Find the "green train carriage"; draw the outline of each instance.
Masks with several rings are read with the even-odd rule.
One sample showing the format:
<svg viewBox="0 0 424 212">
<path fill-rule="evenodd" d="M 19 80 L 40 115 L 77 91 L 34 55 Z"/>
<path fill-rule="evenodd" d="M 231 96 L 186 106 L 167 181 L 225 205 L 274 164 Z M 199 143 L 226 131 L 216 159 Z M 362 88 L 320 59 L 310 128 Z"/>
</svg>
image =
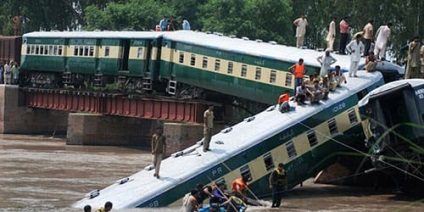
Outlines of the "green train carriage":
<svg viewBox="0 0 424 212">
<path fill-rule="evenodd" d="M 159 75 L 155 71 L 158 67 L 158 52 L 162 33 L 152 32 L 35 32 L 24 35 L 24 43 L 21 49 L 25 50 L 21 57 L 22 61 L 21 65 L 23 69 L 28 70 L 30 77 L 31 84 L 36 86 L 51 87 L 57 87 L 64 83 L 69 84 L 86 83 L 101 86 L 107 83 L 119 82 L 121 86 L 128 86 L 123 89 L 139 89 L 152 90 L 152 77 Z"/>
<path fill-rule="evenodd" d="M 163 36 L 161 59 L 160 77 L 170 80 L 170 85 L 167 90 L 177 90 L 176 83 L 181 83 L 246 99 L 256 102 L 268 104 L 272 104 L 276 102 L 278 96 L 287 89 L 293 94 L 294 92 L 294 75 L 288 71 L 288 68 L 297 62 L 299 58 L 303 58 L 308 70 L 307 74 L 312 74 L 315 70 L 320 68 L 320 64 L 315 59 L 323 53 L 314 50 L 302 49 L 258 41 L 250 41 L 246 39 L 242 39 L 223 36 L 220 34 L 210 34 L 198 32 L 186 31 L 178 31 L 171 34 L 167 34 Z M 350 59 L 346 56 L 335 56 L 342 64 L 346 64 Z"/>
</svg>

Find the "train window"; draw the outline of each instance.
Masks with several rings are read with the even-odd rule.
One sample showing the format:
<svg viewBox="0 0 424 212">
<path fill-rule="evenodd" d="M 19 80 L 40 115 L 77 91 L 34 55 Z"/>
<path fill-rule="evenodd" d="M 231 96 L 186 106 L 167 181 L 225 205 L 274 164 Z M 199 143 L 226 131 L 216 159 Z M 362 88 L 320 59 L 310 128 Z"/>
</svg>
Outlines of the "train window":
<svg viewBox="0 0 424 212">
<path fill-rule="evenodd" d="M 272 157 L 270 153 L 268 153 L 263 156 L 263 157 L 265 165 L 267 171 L 271 170 L 275 167 Z"/>
<path fill-rule="evenodd" d="M 215 61 L 215 69 L 214 70 L 218 72 L 219 72 L 220 68 L 220 61 L 221 60 L 217 59 Z"/>
<path fill-rule="evenodd" d="M 35 46 L 35 54 L 39 54 L 40 52 L 40 46 L 36 45 L 38 46 Z"/>
<path fill-rule="evenodd" d="M 310 130 L 306 133 L 307 135 L 308 140 L 310 145 L 310 147 L 312 147 L 318 144 L 318 142 L 315 131 L 313 129 L 311 130 Z"/>
<path fill-rule="evenodd" d="M 49 48 L 49 55 L 52 55 L 53 53 L 53 46 L 50 45 Z"/>
<path fill-rule="evenodd" d="M 233 72 L 233 62 L 229 62 L 228 64 L 228 68 L 227 72 L 228 74 L 232 74 Z"/>
<path fill-rule="evenodd" d="M 31 54 L 35 54 L 35 46 L 33 45 L 29 46 L 31 47 Z"/>
<path fill-rule="evenodd" d="M 88 56 L 89 54 L 89 50 L 88 46 L 85 46 L 84 49 L 84 56 Z"/>
<path fill-rule="evenodd" d="M 109 57 L 110 51 L 110 49 L 108 45 L 105 49 L 105 57 Z"/>
<path fill-rule="evenodd" d="M 85 47 L 81 46 L 79 48 L 79 56 L 83 56 L 84 52 L 84 48 Z"/>
<path fill-rule="evenodd" d="M 44 55 L 48 55 L 49 51 L 48 53 L 48 47 L 47 44 L 44 48 Z"/>
<path fill-rule="evenodd" d="M 259 67 L 256 68 L 255 76 L 255 80 L 260 80 L 261 78 L 261 68 Z"/>
<path fill-rule="evenodd" d="M 195 54 L 191 54 L 191 56 L 190 65 L 194 66 L 195 65 L 196 55 Z"/>
<path fill-rule="evenodd" d="M 290 87 L 291 87 L 292 83 L 292 74 L 288 72 L 286 72 L 286 75 L 285 86 Z"/>
<path fill-rule="evenodd" d="M 74 56 L 77 56 L 78 54 L 78 47 L 76 45 L 74 48 Z"/>
<path fill-rule="evenodd" d="M 179 63 L 183 63 L 184 61 L 184 52 L 180 52 L 179 55 Z"/>
<path fill-rule="evenodd" d="M 328 121 L 328 125 L 330 132 L 331 135 L 338 133 L 338 129 L 337 127 L 336 120 L 333 118 Z"/>
<path fill-rule="evenodd" d="M 94 56 L 94 47 L 92 46 L 90 46 L 89 52 L 89 56 L 92 57 Z"/>
<path fill-rule="evenodd" d="M 39 54 L 42 55 L 44 52 L 44 46 L 40 46 Z"/>
<path fill-rule="evenodd" d="M 57 46 L 54 46 L 53 51 L 53 55 L 57 55 Z"/>
<path fill-rule="evenodd" d="M 348 112 L 349 119 L 351 124 L 354 124 L 358 122 L 358 120 L 356 114 L 355 109 L 350 109 Z"/>
<path fill-rule="evenodd" d="M 137 51 L 137 58 L 142 58 L 142 56 L 143 48 L 141 47 L 139 47 Z"/>
<path fill-rule="evenodd" d="M 202 64 L 202 68 L 206 69 L 207 67 L 208 62 L 208 58 L 207 57 L 203 57 Z"/>
<path fill-rule="evenodd" d="M 248 165 L 246 165 L 240 168 L 240 173 L 242 177 L 247 177 L 248 181 L 251 181 L 252 179 L 251 173 Z"/>
<path fill-rule="evenodd" d="M 247 73 L 247 65 L 243 64 L 241 68 L 241 77 L 246 77 Z"/>
<path fill-rule="evenodd" d="M 62 55 L 62 46 L 59 46 L 58 49 L 58 55 Z"/>
<path fill-rule="evenodd" d="M 288 155 L 290 159 L 294 158 L 297 155 L 296 150 L 294 146 L 293 141 L 290 141 L 285 144 Z"/>
<path fill-rule="evenodd" d="M 276 71 L 275 70 L 271 70 L 270 74 L 270 78 L 269 82 L 271 83 L 275 83 L 276 81 Z"/>
<path fill-rule="evenodd" d="M 29 46 L 27 46 L 26 54 L 30 54 L 31 50 L 31 47 Z"/>
</svg>

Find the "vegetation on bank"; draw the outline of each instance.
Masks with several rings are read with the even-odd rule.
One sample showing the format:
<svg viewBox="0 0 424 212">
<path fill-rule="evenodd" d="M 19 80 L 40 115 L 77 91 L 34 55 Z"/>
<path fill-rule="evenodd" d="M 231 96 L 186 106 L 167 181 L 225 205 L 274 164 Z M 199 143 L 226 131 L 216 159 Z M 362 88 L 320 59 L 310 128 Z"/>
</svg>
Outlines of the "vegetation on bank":
<svg viewBox="0 0 424 212">
<path fill-rule="evenodd" d="M 339 20 L 345 16 L 351 16 L 351 33 L 359 32 L 371 17 L 375 20 L 374 31 L 380 26 L 388 22 L 393 22 L 392 37 L 393 51 L 397 53 L 405 45 L 407 40 L 416 35 L 424 36 L 424 2 L 420 0 L 381 0 L 377 1 L 359 0 L 206 0 L 51 0 L 1 0 L 0 5 L 0 34 L 7 35 L 13 35 L 13 25 L 12 18 L 17 15 L 24 15 L 28 18 L 27 31 L 50 30 L 74 30 L 81 26 L 85 30 L 153 30 L 163 16 L 169 16 L 173 15 L 179 20 L 185 16 L 190 22 L 193 30 L 215 31 L 240 37 L 245 36 L 251 39 L 273 40 L 288 45 L 294 45 L 295 41 L 294 35 L 295 27 L 291 22 L 305 12 L 309 23 L 306 36 L 306 43 L 309 48 L 325 48 L 325 38 L 329 23 L 334 15 Z"/>
</svg>

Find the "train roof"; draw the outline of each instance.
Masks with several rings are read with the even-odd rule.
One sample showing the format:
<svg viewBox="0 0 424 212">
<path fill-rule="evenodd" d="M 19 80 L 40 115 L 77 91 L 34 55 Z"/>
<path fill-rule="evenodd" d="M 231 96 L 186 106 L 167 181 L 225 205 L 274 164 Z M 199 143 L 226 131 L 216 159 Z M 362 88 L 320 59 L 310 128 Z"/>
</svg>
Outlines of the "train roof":
<svg viewBox="0 0 424 212">
<path fill-rule="evenodd" d="M 357 103 L 361 107 L 367 105 L 369 101 L 373 99 L 382 95 L 390 94 L 390 93 L 399 89 L 402 89 L 406 87 L 410 87 L 414 88 L 422 86 L 424 86 L 424 79 L 407 79 L 403 80 L 400 80 L 388 83 L 380 87 L 375 89 L 369 93 Z"/>
<path fill-rule="evenodd" d="M 169 40 L 181 42 L 194 45 L 203 46 L 210 48 L 242 54 L 277 60 L 286 61 L 293 64 L 298 62 L 299 58 L 303 58 L 305 64 L 309 66 L 320 67 L 321 65 L 316 58 L 324 54 L 324 51 L 318 51 L 311 49 L 303 49 L 274 43 L 250 40 L 240 38 L 225 36 L 219 33 L 208 33 L 183 30 L 163 35 L 164 38 Z M 337 61 L 332 67 L 339 65 L 343 71 L 349 71 L 350 57 L 347 55 L 340 55 L 332 53 L 334 54 L 331 54 Z"/>
<path fill-rule="evenodd" d="M 28 33 L 23 35 L 24 38 L 157 38 L 163 36 L 163 34 L 170 33 L 170 32 L 143 31 L 42 31 L 40 32 L 34 32 Z"/>
<path fill-rule="evenodd" d="M 236 155 L 242 153 L 291 127 L 330 107 L 339 108 L 343 103 L 346 98 L 357 93 L 371 85 L 382 80 L 382 76 L 380 72 L 369 73 L 364 71 L 360 71 L 357 78 L 349 78 L 347 84 L 344 84 L 334 92 L 330 93 L 329 99 L 318 105 L 314 105 L 296 106 L 296 109 L 287 113 L 280 113 L 277 109 L 267 110 L 255 115 L 252 121 L 244 121 L 232 126 L 231 131 L 225 133 L 224 130 L 212 136 L 211 143 L 212 152 L 202 153 L 202 147 L 199 143 L 182 151 L 187 152 L 191 149 L 194 151 L 178 157 L 170 157 L 162 161 L 161 168 L 161 179 L 154 178 L 152 170 L 143 170 L 129 177 L 129 183 L 119 184 L 119 181 L 104 189 L 100 190 L 100 195 L 91 199 L 87 197 L 74 204 L 73 207 L 81 208 L 88 204 L 95 208 L 103 206 L 104 202 L 108 201 L 112 201 L 115 209 L 136 207 L 177 186 L 185 182 L 196 179 L 196 176 Z M 189 192 L 189 190 L 179 192 Z"/>
</svg>

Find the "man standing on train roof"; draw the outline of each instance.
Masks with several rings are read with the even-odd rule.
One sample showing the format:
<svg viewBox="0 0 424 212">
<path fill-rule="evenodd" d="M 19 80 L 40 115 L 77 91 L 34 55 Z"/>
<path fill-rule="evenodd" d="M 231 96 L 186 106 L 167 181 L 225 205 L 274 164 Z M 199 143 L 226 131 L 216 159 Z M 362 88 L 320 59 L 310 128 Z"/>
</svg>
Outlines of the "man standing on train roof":
<svg viewBox="0 0 424 212">
<path fill-rule="evenodd" d="M 387 23 L 387 25 L 384 25 L 380 26 L 375 35 L 375 42 L 374 53 L 377 58 L 378 59 L 385 58 L 385 54 L 387 45 L 389 40 L 390 40 L 391 30 L 392 23 Z"/>
<path fill-rule="evenodd" d="M 207 110 L 204 113 L 204 129 L 203 134 L 204 132 L 203 145 L 203 150 L 204 152 L 211 151 L 210 147 L 210 143 L 212 135 L 213 123 L 214 119 L 214 115 L 213 111 L 214 107 L 213 105 L 209 105 Z"/>
<path fill-rule="evenodd" d="M 348 41 L 349 33 L 349 28 L 350 26 L 349 21 L 349 17 L 347 16 L 341 20 L 339 24 L 340 30 L 340 43 L 339 54 L 346 54 L 345 49 L 346 51 L 346 45 Z"/>
<path fill-rule="evenodd" d="M 306 32 L 306 28 L 308 24 L 305 14 L 302 14 L 300 18 L 298 18 L 292 22 L 294 23 L 292 24 L 296 25 L 296 46 L 297 48 L 301 48 L 304 44 L 304 39 Z"/>
<path fill-rule="evenodd" d="M 282 194 L 284 190 L 288 190 L 287 181 L 287 177 L 286 173 L 284 169 L 284 165 L 283 163 L 279 163 L 277 168 L 275 168 L 273 172 L 270 174 L 269 181 L 269 188 L 272 189 L 272 196 L 273 198 L 272 203 L 272 207 L 279 207 L 281 203 Z"/>
<path fill-rule="evenodd" d="M 372 19 L 371 18 L 365 26 L 364 26 L 363 30 L 364 34 L 363 35 L 365 44 L 364 55 L 364 56 L 368 56 L 370 51 L 371 44 L 373 41 L 373 24 L 374 20 Z"/>
<path fill-rule="evenodd" d="M 191 30 L 191 28 L 190 24 L 186 18 L 184 17 L 183 16 L 182 29 L 185 30 Z"/>
<path fill-rule="evenodd" d="M 327 44 L 327 50 L 330 50 L 332 52 L 334 49 L 334 44 L 336 33 L 336 29 L 335 25 L 336 17 L 333 17 L 333 18 L 329 25 L 329 30 L 326 38 Z"/>
<path fill-rule="evenodd" d="M 347 45 L 346 49 L 349 54 L 350 54 L 351 62 L 350 68 L 349 71 L 349 77 L 353 77 L 351 76 L 357 77 L 356 72 L 357 74 L 358 64 L 361 58 L 361 55 L 364 49 L 364 46 L 361 41 L 362 35 L 361 31 L 360 33 L 355 34 L 352 41 Z"/>
<path fill-rule="evenodd" d="M 159 173 L 161 162 L 164 154 L 166 150 L 166 139 L 164 135 L 163 134 L 163 130 L 161 127 L 157 127 L 155 131 L 155 133 L 152 137 L 151 144 L 152 153 L 153 157 L 153 163 L 155 170 L 154 177 L 158 178 L 159 179 L 160 178 Z"/>
<path fill-rule="evenodd" d="M 415 78 L 419 78 L 421 74 L 420 73 L 420 52 L 419 52 L 421 47 L 420 40 L 419 36 L 415 36 L 410 42 L 408 45 L 407 65 L 405 76 L 405 79 Z"/>
<path fill-rule="evenodd" d="M 299 63 L 297 63 L 287 69 L 291 72 L 291 73 L 295 75 L 295 85 L 294 89 L 296 93 L 296 88 L 301 85 L 302 85 L 303 81 L 304 75 L 305 74 L 307 70 L 303 63 L 304 61 L 301 57 L 298 62 Z"/>
<path fill-rule="evenodd" d="M 232 182 L 232 186 L 231 189 L 236 192 L 237 192 L 240 197 L 246 202 L 247 200 L 247 192 L 249 183 L 249 179 L 247 176 L 243 176 L 241 177 L 236 179 Z"/>
<path fill-rule="evenodd" d="M 279 111 L 282 113 L 287 112 L 290 110 L 289 99 L 290 99 L 290 95 L 289 90 L 285 90 L 285 92 L 279 96 L 278 103 L 279 107 Z"/>
<path fill-rule="evenodd" d="M 160 22 L 159 24 L 161 32 L 162 31 L 166 31 L 167 27 L 167 17 L 165 16 L 163 16 L 163 18 Z"/>
<path fill-rule="evenodd" d="M 333 57 L 331 56 L 330 51 L 328 48 L 325 52 L 325 54 L 318 57 L 317 56 L 317 60 L 321 65 L 320 74 L 318 74 L 322 77 L 323 77 L 327 74 L 328 70 L 330 70 L 331 67 L 330 66 L 336 62 L 338 61 Z"/>
</svg>

